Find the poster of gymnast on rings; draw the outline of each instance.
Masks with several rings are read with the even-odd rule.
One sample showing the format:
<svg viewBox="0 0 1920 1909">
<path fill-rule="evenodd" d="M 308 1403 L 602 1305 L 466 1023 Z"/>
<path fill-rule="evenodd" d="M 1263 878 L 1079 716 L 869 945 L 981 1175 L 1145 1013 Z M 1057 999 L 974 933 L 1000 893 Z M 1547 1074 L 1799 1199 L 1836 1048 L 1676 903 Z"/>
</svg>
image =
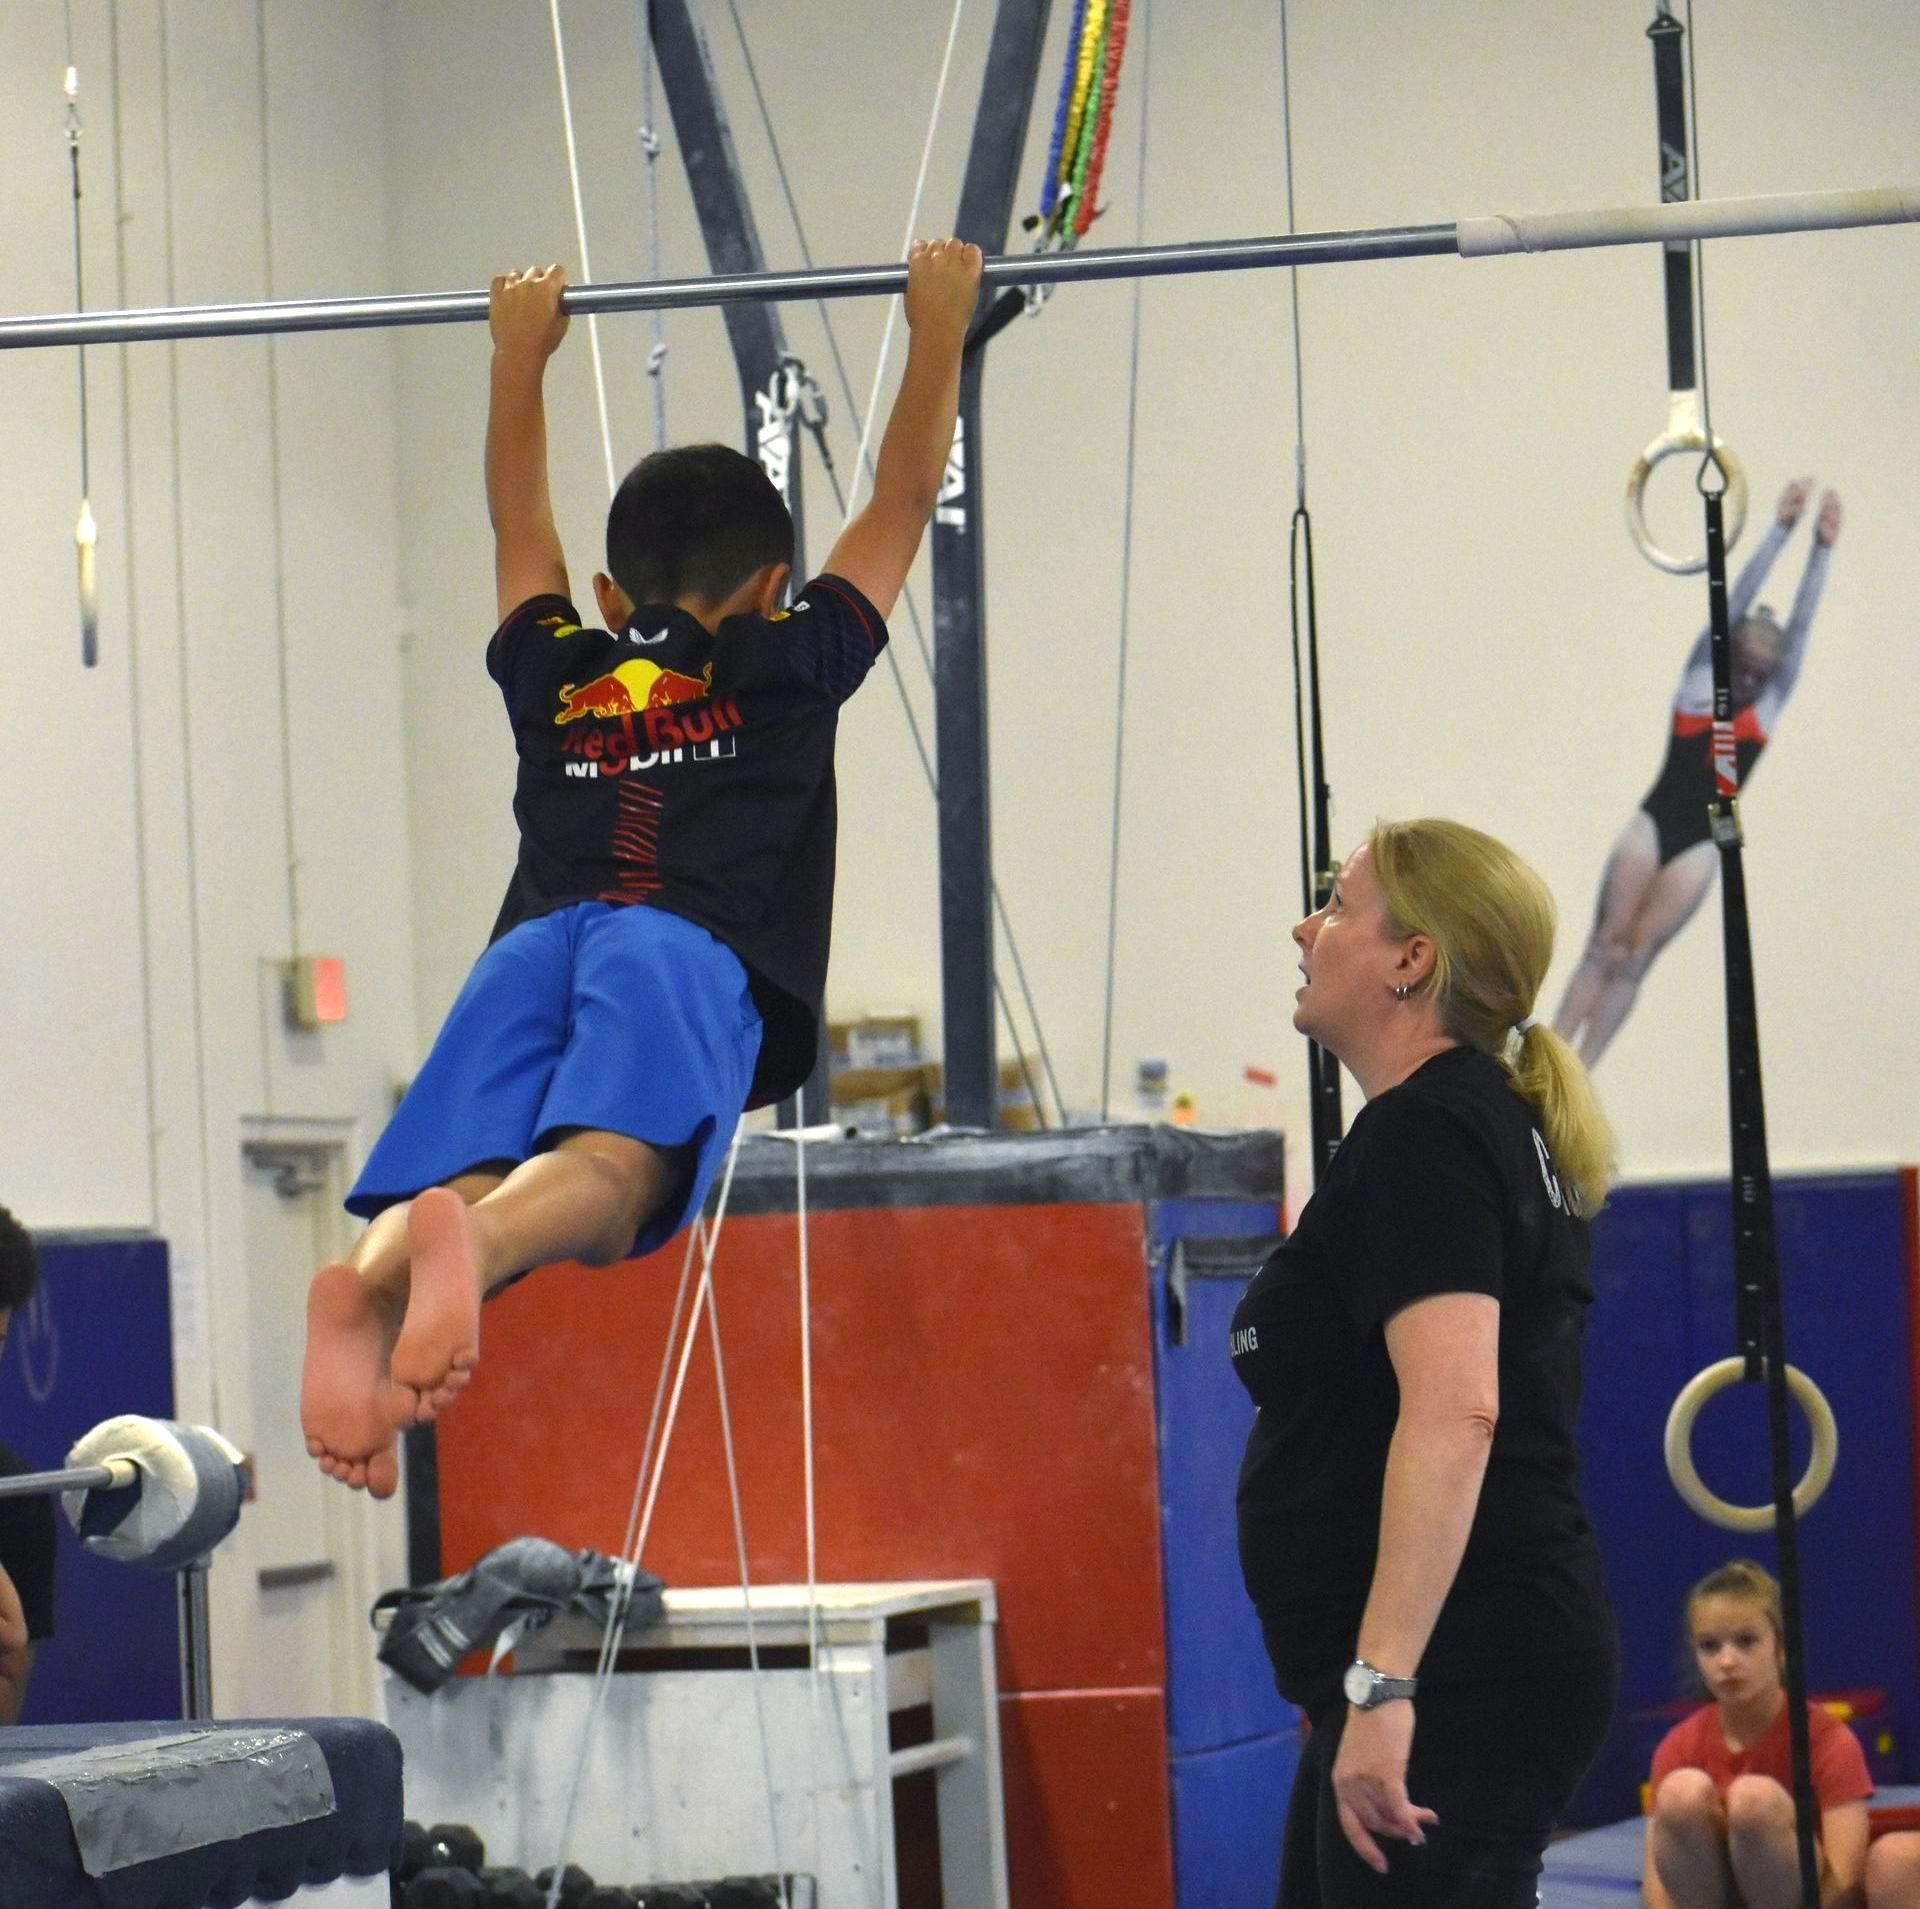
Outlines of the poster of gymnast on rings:
<svg viewBox="0 0 1920 1909">
<path fill-rule="evenodd" d="M 1671 706 L 1665 757 L 1651 786 L 1617 838 L 1602 871 L 1590 935 L 1553 1023 L 1589 1067 L 1596 1065 L 1632 1009 L 1642 981 L 1658 955 L 1693 916 L 1715 884 L 1718 851 L 1710 838 L 1712 693 L 1709 631 L 1703 630 L 1686 658 Z M 1764 535 L 1744 563 L 1730 591 L 1728 606 L 1739 778 L 1742 788 L 1776 730 L 1801 673 L 1817 608 L 1842 523 L 1841 499 L 1828 489 L 1814 512 L 1804 568 L 1786 620 L 1758 596 L 1811 502 L 1813 479 L 1789 482 Z"/>
</svg>

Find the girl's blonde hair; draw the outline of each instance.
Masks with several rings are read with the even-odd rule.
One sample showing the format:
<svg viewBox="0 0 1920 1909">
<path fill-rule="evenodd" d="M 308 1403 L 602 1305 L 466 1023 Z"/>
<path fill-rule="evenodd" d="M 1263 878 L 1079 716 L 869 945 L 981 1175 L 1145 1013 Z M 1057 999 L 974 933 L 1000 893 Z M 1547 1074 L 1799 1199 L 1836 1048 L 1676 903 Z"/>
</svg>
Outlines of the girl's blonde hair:
<svg viewBox="0 0 1920 1909">
<path fill-rule="evenodd" d="M 1374 876 L 1384 899 L 1393 932 L 1426 935 L 1437 953 L 1430 983 L 1446 1034 L 1501 1061 L 1516 1093 L 1532 1108 L 1577 1213 L 1593 1215 L 1605 1202 L 1614 1164 L 1614 1140 L 1584 1067 L 1568 1043 L 1542 1023 L 1516 1035 L 1516 1025 L 1532 1014 L 1552 953 L 1556 921 L 1555 905 L 1541 877 L 1502 843 L 1479 831 L 1445 819 L 1378 823 L 1369 838 Z"/>
<path fill-rule="evenodd" d="M 1784 1640 L 1784 1621 L 1780 1587 L 1773 1575 L 1757 1562 L 1739 1558 L 1719 1567 L 1693 1585 L 1686 1602 L 1686 1621 L 1690 1632 L 1694 1608 L 1705 1598 L 1723 1596 L 1757 1605 L 1767 1617 L 1777 1641 Z"/>
</svg>

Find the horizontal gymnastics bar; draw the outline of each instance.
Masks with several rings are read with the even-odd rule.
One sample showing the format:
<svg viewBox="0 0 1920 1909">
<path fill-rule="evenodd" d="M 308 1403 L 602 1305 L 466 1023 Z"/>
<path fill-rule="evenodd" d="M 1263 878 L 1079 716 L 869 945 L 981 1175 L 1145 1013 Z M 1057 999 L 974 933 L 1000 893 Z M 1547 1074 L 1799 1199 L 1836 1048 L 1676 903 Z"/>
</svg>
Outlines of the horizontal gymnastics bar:
<svg viewBox="0 0 1920 1909">
<path fill-rule="evenodd" d="M 997 257 L 985 262 L 987 284 L 1034 285 L 1453 254 L 1463 256 L 1819 230 L 1920 219 L 1920 187 L 1762 196 L 1576 213 L 1495 216 L 1416 226 Z M 484 321 L 489 307 L 485 290 L 121 311 L 0 319 L 0 350 Z M 565 309 L 575 315 L 893 294 L 905 289 L 906 266 L 894 264 L 575 286 L 565 293 Z"/>
<path fill-rule="evenodd" d="M 138 1481 L 139 1471 L 132 1461 L 121 1459 L 103 1465 L 37 1473 L 0 1476 L 0 1498 L 53 1494 L 71 1490 L 107 1490 L 122 1489 Z"/>
</svg>

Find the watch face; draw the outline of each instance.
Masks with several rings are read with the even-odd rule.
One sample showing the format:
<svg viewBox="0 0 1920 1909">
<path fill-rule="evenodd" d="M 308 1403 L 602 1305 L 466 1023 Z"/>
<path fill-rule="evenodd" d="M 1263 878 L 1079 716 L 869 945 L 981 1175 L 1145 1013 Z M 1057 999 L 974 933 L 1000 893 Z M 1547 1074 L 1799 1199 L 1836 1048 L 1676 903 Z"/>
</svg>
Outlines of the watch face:
<svg viewBox="0 0 1920 1909">
<path fill-rule="evenodd" d="M 1348 1667 L 1343 1678 L 1344 1693 L 1349 1702 L 1358 1707 L 1366 1707 L 1374 1693 L 1374 1678 L 1362 1664 L 1356 1662 Z"/>
</svg>

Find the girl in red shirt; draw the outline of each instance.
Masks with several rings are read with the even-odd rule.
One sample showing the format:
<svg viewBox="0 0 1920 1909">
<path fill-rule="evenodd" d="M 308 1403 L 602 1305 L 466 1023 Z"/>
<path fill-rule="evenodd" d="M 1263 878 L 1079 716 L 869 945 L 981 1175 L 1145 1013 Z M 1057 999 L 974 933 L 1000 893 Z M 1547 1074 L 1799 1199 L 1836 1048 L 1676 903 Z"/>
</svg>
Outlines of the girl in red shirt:
<svg viewBox="0 0 1920 1909">
<path fill-rule="evenodd" d="M 1778 1583 L 1758 1564 L 1737 1560 L 1708 1575 L 1692 1590 L 1685 1625 L 1697 1670 L 1712 1701 L 1674 1727 L 1655 1751 L 1643 1892 L 1650 1909 L 1797 1909 L 1800 1896 Z M 1874 1791 L 1859 1744 L 1845 1725 L 1819 1706 L 1808 1705 L 1812 1782 L 1820 1817 L 1821 1902 L 1828 1909 L 1860 1904 L 1868 1841 L 1867 1799 Z"/>
</svg>

